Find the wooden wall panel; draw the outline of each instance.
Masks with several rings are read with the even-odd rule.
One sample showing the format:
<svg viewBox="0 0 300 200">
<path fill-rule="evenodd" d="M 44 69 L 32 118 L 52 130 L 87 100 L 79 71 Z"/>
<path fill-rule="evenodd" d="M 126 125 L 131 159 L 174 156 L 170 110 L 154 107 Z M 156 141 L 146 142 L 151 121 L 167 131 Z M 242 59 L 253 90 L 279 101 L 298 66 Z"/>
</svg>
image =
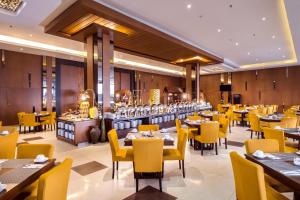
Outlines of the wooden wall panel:
<svg viewBox="0 0 300 200">
<path fill-rule="evenodd" d="M 84 90 L 84 68 L 68 65 L 61 65 L 60 70 L 60 81 L 61 85 L 60 96 L 60 109 L 62 113 L 67 111 L 70 109 L 75 109 L 78 104 L 77 105 L 79 98 L 80 91 Z"/>
<path fill-rule="evenodd" d="M 0 118 L 4 123 L 4 125 L 18 124 L 17 113 L 22 111 L 27 112 L 31 112 L 34 105 L 37 112 L 41 110 L 41 75 L 42 57 L 36 55 L 21 53 L 17 52 L 5 51 L 5 64 L 1 63 L 0 70 Z M 29 84 L 29 76 L 31 76 L 31 84 Z"/>
<path fill-rule="evenodd" d="M 143 104 L 148 104 L 149 96 L 149 90 L 152 89 L 160 89 L 160 100 L 162 104 L 164 102 L 164 98 L 163 93 L 165 87 L 170 88 L 178 87 L 180 88 L 184 88 L 185 86 L 185 80 L 184 78 L 168 76 L 164 75 L 155 74 L 137 71 L 137 88 L 138 90 L 142 90 L 142 100 Z"/>
<path fill-rule="evenodd" d="M 232 73 L 232 94 L 242 94 L 242 104 L 276 104 L 280 106 L 280 111 L 283 107 L 282 104 L 286 107 L 292 105 L 300 104 L 300 89 L 299 84 L 300 70 L 300 66 L 293 67 L 287 67 L 268 69 L 236 72 Z M 219 88 L 217 87 L 220 83 L 220 74 L 215 75 L 207 75 L 201 76 L 200 80 L 201 90 L 203 90 L 207 100 L 215 106 L 220 102 L 220 95 Z M 275 89 L 273 86 L 273 81 L 275 81 Z M 247 82 L 247 91 L 245 86 Z M 225 83 L 227 80 L 225 77 Z"/>
</svg>

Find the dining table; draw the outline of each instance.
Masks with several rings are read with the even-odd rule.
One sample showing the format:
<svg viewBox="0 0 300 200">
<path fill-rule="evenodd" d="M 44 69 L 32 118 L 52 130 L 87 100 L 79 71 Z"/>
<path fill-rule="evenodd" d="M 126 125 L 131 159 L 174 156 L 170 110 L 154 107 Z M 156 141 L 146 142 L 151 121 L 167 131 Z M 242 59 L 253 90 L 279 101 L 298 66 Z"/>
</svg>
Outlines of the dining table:
<svg viewBox="0 0 300 200">
<path fill-rule="evenodd" d="M 6 160 L 1 158 L 0 163 L 0 183 L 6 186 L 4 190 L 0 192 L 0 200 L 9 200 L 13 199 L 22 193 L 23 189 L 30 185 L 35 181 L 43 174 L 51 169 L 55 164 L 55 159 L 51 159 L 43 163 L 39 164 L 34 163 L 34 159 L 10 159 Z"/>
<path fill-rule="evenodd" d="M 213 112 L 202 112 L 201 111 L 200 116 L 206 119 L 209 119 L 211 122 L 214 114 Z"/>
<path fill-rule="evenodd" d="M 285 137 L 293 139 L 298 141 L 298 148 L 300 151 L 300 129 L 296 128 L 284 128 L 282 129 L 284 132 Z"/>
<path fill-rule="evenodd" d="M 246 117 L 246 113 L 247 114 L 250 112 L 246 109 L 244 110 L 233 110 L 233 113 L 238 114 L 242 115 L 241 116 L 241 126 L 245 126 L 246 124 L 246 119 L 245 121 Z"/>
<path fill-rule="evenodd" d="M 265 173 L 277 180 L 281 183 L 292 189 L 294 192 L 294 200 L 300 200 L 300 166 L 294 164 L 294 160 L 295 158 L 299 158 L 300 160 L 300 155 L 299 155 L 295 153 L 272 153 L 271 155 L 276 157 L 272 158 L 268 156 L 264 158 L 258 158 L 251 154 L 245 154 L 246 159 L 247 159 L 263 167 Z"/>
<path fill-rule="evenodd" d="M 171 135 L 170 137 L 170 133 L 166 131 L 143 131 L 139 132 L 129 132 L 125 138 L 124 141 L 124 146 L 132 146 L 132 142 L 134 139 L 141 138 L 160 138 L 164 140 L 164 146 L 174 146 L 174 139 Z"/>
<path fill-rule="evenodd" d="M 43 122 L 43 118 L 45 117 L 49 117 L 50 115 L 50 113 L 46 112 L 43 112 L 39 113 L 34 113 L 35 115 L 36 122 L 40 123 Z M 42 125 L 38 125 L 40 126 L 37 126 L 36 130 L 39 131 L 43 131 Z"/>
</svg>

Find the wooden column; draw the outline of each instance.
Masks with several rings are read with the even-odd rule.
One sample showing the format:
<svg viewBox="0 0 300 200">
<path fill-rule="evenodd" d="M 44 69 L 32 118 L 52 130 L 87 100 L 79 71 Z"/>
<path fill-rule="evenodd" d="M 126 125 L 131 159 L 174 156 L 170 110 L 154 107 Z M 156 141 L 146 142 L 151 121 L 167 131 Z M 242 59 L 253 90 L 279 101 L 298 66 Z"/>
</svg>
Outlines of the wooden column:
<svg viewBox="0 0 300 200">
<path fill-rule="evenodd" d="M 94 84 L 96 80 L 95 81 L 94 70 L 94 35 L 91 35 L 86 38 L 86 47 L 87 55 L 85 63 L 86 61 L 86 84 L 87 88 L 85 89 L 91 89 L 95 91 L 95 84 Z"/>
<path fill-rule="evenodd" d="M 52 74 L 53 67 L 52 67 L 54 63 L 53 62 L 53 58 L 47 56 L 46 59 L 46 73 L 47 89 L 47 94 L 46 107 L 48 112 L 52 112 L 52 102 L 53 98 L 52 91 L 52 83 L 53 79 Z"/>
<path fill-rule="evenodd" d="M 189 102 L 192 98 L 192 66 L 191 64 L 187 64 L 186 67 L 186 89 L 187 99 Z"/>
<path fill-rule="evenodd" d="M 196 94 L 197 102 L 201 101 L 200 100 L 200 64 L 198 63 L 196 64 L 196 68 L 195 72 L 196 70 L 196 74 L 195 78 L 197 79 L 195 79 L 196 83 Z"/>
<path fill-rule="evenodd" d="M 87 53 L 86 64 L 87 68 L 86 69 L 86 76 L 87 80 L 86 81 L 87 89 L 91 89 L 95 92 L 97 104 L 102 104 L 103 111 L 106 112 L 110 111 L 110 107 L 111 107 L 110 103 L 114 96 L 114 88 L 112 88 L 114 84 L 113 55 L 113 44 L 110 32 L 99 31 L 98 33 L 87 37 L 86 40 L 86 49 Z M 99 94 L 98 91 L 102 91 L 102 94 Z M 101 86 L 103 88 L 97 88 Z"/>
</svg>

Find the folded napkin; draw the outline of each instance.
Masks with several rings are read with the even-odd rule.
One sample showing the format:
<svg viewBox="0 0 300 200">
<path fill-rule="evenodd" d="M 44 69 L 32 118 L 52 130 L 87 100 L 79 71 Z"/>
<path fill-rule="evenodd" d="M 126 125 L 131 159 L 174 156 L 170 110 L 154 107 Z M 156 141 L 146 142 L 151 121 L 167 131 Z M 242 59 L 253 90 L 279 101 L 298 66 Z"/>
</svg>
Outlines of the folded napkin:
<svg viewBox="0 0 300 200">
<path fill-rule="evenodd" d="M 282 170 L 279 172 L 287 176 L 300 176 L 300 170 Z"/>
<path fill-rule="evenodd" d="M 23 168 L 26 169 L 38 169 L 43 167 L 45 165 L 43 164 L 26 164 L 28 165 L 24 165 Z"/>
</svg>

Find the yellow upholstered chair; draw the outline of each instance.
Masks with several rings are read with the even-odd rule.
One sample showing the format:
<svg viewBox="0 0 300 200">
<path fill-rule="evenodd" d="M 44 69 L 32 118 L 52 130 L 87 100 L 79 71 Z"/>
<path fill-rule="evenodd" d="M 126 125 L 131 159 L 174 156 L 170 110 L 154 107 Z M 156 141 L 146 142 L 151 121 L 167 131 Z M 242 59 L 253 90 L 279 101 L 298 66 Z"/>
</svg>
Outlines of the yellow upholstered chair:
<svg viewBox="0 0 300 200">
<path fill-rule="evenodd" d="M 116 162 L 116 167 L 118 171 L 118 162 L 121 161 L 131 161 L 133 160 L 133 156 L 132 149 L 125 148 L 121 148 L 119 145 L 118 137 L 117 133 L 115 129 L 113 129 L 108 132 L 108 137 L 110 145 L 112 156 L 112 162 L 113 166 L 112 175 L 112 179 L 114 179 L 115 165 Z"/>
<path fill-rule="evenodd" d="M 253 132 L 254 132 L 258 135 L 258 139 L 259 137 L 262 132 L 262 130 L 260 124 L 260 120 L 258 115 L 254 113 L 250 113 L 249 116 L 250 129 L 251 133 L 251 138 L 253 138 Z"/>
<path fill-rule="evenodd" d="M 267 139 L 276 139 L 278 141 L 279 145 L 279 151 L 282 152 L 289 153 L 293 153 L 299 151 L 295 148 L 291 147 L 285 145 L 285 141 L 284 132 L 281 130 L 279 130 L 271 128 L 265 127 L 264 129 L 263 127 L 264 137 Z"/>
<path fill-rule="evenodd" d="M 192 120 L 201 120 L 201 116 L 187 116 L 187 119 Z"/>
<path fill-rule="evenodd" d="M 224 118 L 225 116 L 225 114 L 213 114 L 212 119 L 212 121 L 219 121 L 220 118 Z"/>
<path fill-rule="evenodd" d="M 195 140 L 199 142 L 200 142 L 201 148 L 201 155 L 203 155 L 203 152 L 204 144 L 211 144 L 215 146 L 216 154 L 218 155 L 217 143 L 219 134 L 219 122 L 209 122 L 201 124 L 200 128 L 201 130 L 201 135 L 199 135 L 195 136 Z"/>
<path fill-rule="evenodd" d="M 233 119 L 232 117 L 233 125 L 235 123 L 236 124 L 241 123 L 242 119 L 242 114 L 233 112 Z"/>
<path fill-rule="evenodd" d="M 18 112 L 17 114 L 19 126 L 19 131 L 22 132 L 21 129 L 24 124 L 24 119 L 23 118 L 26 113 L 24 112 Z M 24 129 L 25 131 L 25 128 Z"/>
<path fill-rule="evenodd" d="M 139 125 L 138 128 L 139 133 L 141 131 L 158 131 L 159 129 L 159 125 Z"/>
<path fill-rule="evenodd" d="M 32 159 L 36 158 L 37 155 L 42 154 L 50 159 L 53 158 L 54 146 L 50 144 L 20 144 L 17 148 L 17 159 Z"/>
<path fill-rule="evenodd" d="M 252 140 L 247 140 L 245 143 L 246 153 L 249 154 L 253 154 L 256 150 L 260 150 L 266 153 L 278 153 L 279 151 L 279 144 L 277 140 L 273 139 L 250 139 Z M 265 182 L 276 190 L 282 192 L 291 192 L 291 189 L 280 183 L 280 182 L 266 174 L 265 175 Z"/>
<path fill-rule="evenodd" d="M 246 151 L 247 154 L 251 154 L 255 152 L 256 150 L 260 150 L 266 153 L 275 153 L 279 152 L 279 144 L 278 140 L 274 139 L 253 139 L 245 141 L 245 145 Z"/>
<path fill-rule="evenodd" d="M 260 107 L 258 110 L 259 114 L 263 116 L 266 116 L 267 114 L 268 108 L 266 107 Z"/>
<path fill-rule="evenodd" d="M 18 139 L 19 133 L 16 128 L 12 127 L 1 127 L 0 130 L 0 132 L 6 130 L 10 133 L 9 134 L 4 136 L 0 136 L 0 159 L 14 159 L 15 157 L 16 147 Z"/>
<path fill-rule="evenodd" d="M 284 117 L 281 119 L 280 126 L 283 128 L 295 128 L 297 127 L 297 123 L 298 119 L 295 115 L 295 117 Z"/>
<path fill-rule="evenodd" d="M 23 117 L 23 122 L 24 130 L 24 134 L 26 131 L 26 127 L 29 127 L 29 132 L 32 126 L 33 128 L 34 126 L 34 130 L 35 132 L 35 127 L 39 126 L 41 124 L 35 121 L 35 115 L 33 114 L 25 114 Z"/>
<path fill-rule="evenodd" d="M 44 174 L 40 176 L 37 187 L 31 192 L 30 196 L 25 199 L 27 200 L 66 200 L 67 198 L 67 193 L 69 180 L 72 164 L 72 160 L 70 159 L 65 159 L 62 163 L 53 168 Z"/>
<path fill-rule="evenodd" d="M 141 178 L 143 173 L 155 173 L 159 176 L 155 176 L 159 179 L 159 183 L 160 191 L 162 191 L 162 185 L 161 181 L 163 168 L 162 166 L 163 160 L 163 143 L 164 143 L 162 139 L 155 139 L 153 138 L 149 139 L 141 138 L 142 139 L 137 139 L 133 140 L 133 153 L 134 157 L 133 161 L 134 165 L 134 176 L 136 180 L 136 192 L 138 192 L 138 180 Z"/>
<path fill-rule="evenodd" d="M 182 128 L 181 121 L 178 119 L 175 120 L 176 126 L 177 135 L 178 137 L 178 133 L 181 131 L 185 131 L 188 135 L 188 139 L 190 140 L 191 146 L 192 144 L 192 139 L 194 139 L 195 133 L 196 132 L 199 130 L 196 128 L 186 128 L 188 129 Z"/>
<path fill-rule="evenodd" d="M 198 112 L 194 112 L 193 114 L 194 116 L 198 116 Z"/>
<path fill-rule="evenodd" d="M 218 138 L 219 136 L 219 145 L 221 145 L 221 139 L 224 139 L 225 141 L 225 147 L 227 150 L 227 140 L 229 125 L 229 120 L 227 118 L 223 117 L 224 118 L 220 118 L 219 121 L 220 125 L 219 134 Z"/>
<path fill-rule="evenodd" d="M 222 106 L 222 104 L 218 104 L 217 107 L 217 111 L 220 113 L 224 113 L 225 111 Z"/>
<path fill-rule="evenodd" d="M 264 174 L 264 170 L 261 166 L 249 161 L 242 157 L 236 152 L 231 152 L 230 155 L 234 176 L 236 192 L 237 199 L 240 200 L 278 200 L 285 200 L 289 199 L 285 197 L 268 185 L 265 184 Z"/>
<path fill-rule="evenodd" d="M 2 121 L 0 121 L 0 129 L 2 126 Z"/>
<path fill-rule="evenodd" d="M 51 132 L 54 128 L 55 131 L 56 119 L 56 112 L 51 112 L 49 116 L 43 118 L 44 121 L 41 122 L 41 125 L 51 126 L 50 127 Z"/>
<path fill-rule="evenodd" d="M 231 134 L 231 129 L 233 117 L 233 110 L 231 105 L 225 114 L 225 116 L 229 121 L 229 131 Z"/>
<path fill-rule="evenodd" d="M 182 164 L 182 169 L 183 177 L 185 178 L 184 160 L 185 158 L 185 150 L 187 138 L 187 133 L 182 128 L 178 133 L 177 148 L 175 149 L 164 149 L 163 152 L 163 159 L 164 161 L 169 160 L 178 160 L 179 162 L 179 168 L 181 168 L 181 162 Z"/>
</svg>

